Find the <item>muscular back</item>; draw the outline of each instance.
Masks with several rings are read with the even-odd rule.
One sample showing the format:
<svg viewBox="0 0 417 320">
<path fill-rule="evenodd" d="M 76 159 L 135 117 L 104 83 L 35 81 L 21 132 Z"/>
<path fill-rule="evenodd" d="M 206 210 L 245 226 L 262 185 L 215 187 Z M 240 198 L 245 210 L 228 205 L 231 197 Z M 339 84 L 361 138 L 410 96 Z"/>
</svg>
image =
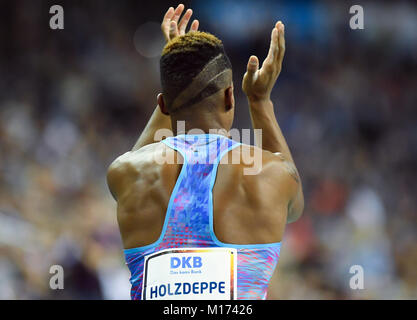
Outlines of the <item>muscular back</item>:
<svg viewBox="0 0 417 320">
<path fill-rule="evenodd" d="M 293 219 L 291 207 L 297 196 L 298 182 L 290 163 L 285 160 L 280 154 L 275 154 L 246 145 L 242 145 L 229 152 L 232 159 L 241 159 L 238 164 L 220 164 L 213 190 L 213 222 L 215 235 L 221 242 L 237 244 L 258 244 L 280 242 L 282 238 L 287 219 Z M 169 200 L 177 179 L 181 170 L 183 160 L 180 154 L 161 143 L 155 143 L 146 146 L 136 151 L 129 152 L 116 159 L 110 167 L 108 173 L 108 181 L 109 187 L 118 204 L 117 215 L 123 242 L 126 249 L 147 245 L 157 241 L 162 231 Z M 256 152 L 262 152 L 262 161 L 254 169 L 252 164 L 244 164 L 243 157 L 244 152 Z M 167 158 L 176 159 L 175 164 L 168 164 L 155 160 L 162 155 Z M 247 175 L 244 168 L 258 171 L 257 175 Z M 303 210 L 298 208 L 294 214 Z"/>
</svg>

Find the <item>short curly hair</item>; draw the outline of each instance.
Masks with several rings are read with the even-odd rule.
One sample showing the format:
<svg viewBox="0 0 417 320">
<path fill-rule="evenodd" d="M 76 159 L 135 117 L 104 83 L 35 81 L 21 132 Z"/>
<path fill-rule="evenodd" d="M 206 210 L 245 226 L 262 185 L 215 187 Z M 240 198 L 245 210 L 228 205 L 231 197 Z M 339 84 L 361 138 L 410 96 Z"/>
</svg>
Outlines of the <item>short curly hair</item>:
<svg viewBox="0 0 417 320">
<path fill-rule="evenodd" d="M 231 64 L 226 54 L 221 40 L 215 36 L 207 32 L 193 31 L 169 41 L 163 49 L 160 64 L 160 71 L 161 83 L 168 110 L 173 112 L 172 104 L 176 97 L 184 91 L 206 66 L 211 69 L 210 74 L 218 74 L 227 69 L 231 69 Z M 190 97 L 191 101 L 188 101 L 187 105 L 193 104 L 223 88 L 225 83 L 220 83 L 220 80 L 210 82 L 211 79 L 207 79 L 207 88 L 201 88 L 204 92 L 195 92 L 196 96 Z M 216 59 L 215 63 L 208 65 L 214 59 Z M 181 108 L 186 106 L 182 105 Z"/>
<path fill-rule="evenodd" d="M 172 54 L 181 52 L 194 51 L 200 46 L 204 45 L 214 47 L 223 46 L 222 41 L 215 36 L 209 33 L 205 32 L 198 31 L 190 32 L 183 36 L 177 37 L 167 43 L 163 49 L 162 56 L 168 54 Z"/>
</svg>

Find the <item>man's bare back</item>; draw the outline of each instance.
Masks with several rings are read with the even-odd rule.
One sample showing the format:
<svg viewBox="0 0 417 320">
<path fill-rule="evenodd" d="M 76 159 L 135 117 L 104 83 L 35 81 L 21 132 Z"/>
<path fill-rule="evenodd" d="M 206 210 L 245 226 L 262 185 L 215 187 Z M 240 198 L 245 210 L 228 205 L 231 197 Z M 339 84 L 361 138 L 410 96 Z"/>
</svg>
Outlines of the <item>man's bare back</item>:
<svg viewBox="0 0 417 320">
<path fill-rule="evenodd" d="M 236 244 L 256 244 L 280 242 L 282 238 L 286 222 L 290 202 L 298 188 L 298 184 L 291 171 L 291 165 L 280 154 L 276 154 L 248 145 L 243 145 L 230 151 L 229 158 L 242 160 L 235 164 L 231 163 L 219 165 L 216 181 L 213 190 L 213 220 L 215 235 L 221 242 Z M 148 245 L 158 240 L 162 230 L 169 200 L 182 166 L 182 156 L 162 143 L 154 143 L 135 151 L 129 152 L 116 159 L 109 169 L 109 187 L 118 199 L 117 217 L 125 249 Z M 242 158 L 243 152 L 262 152 L 262 163 L 256 168 L 252 168 L 255 164 L 245 164 Z M 156 157 L 163 154 L 169 158 L 172 152 L 172 158 L 178 159 L 177 164 L 161 164 L 156 161 Z M 244 175 L 244 168 L 259 169 L 258 175 Z"/>
</svg>

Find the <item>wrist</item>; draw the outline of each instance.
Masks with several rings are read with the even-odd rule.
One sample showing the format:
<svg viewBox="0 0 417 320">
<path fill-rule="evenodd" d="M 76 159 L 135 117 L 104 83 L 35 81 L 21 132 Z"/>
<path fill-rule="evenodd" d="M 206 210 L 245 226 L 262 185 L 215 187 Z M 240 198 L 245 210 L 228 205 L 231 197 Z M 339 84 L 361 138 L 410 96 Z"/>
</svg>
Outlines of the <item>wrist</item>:
<svg viewBox="0 0 417 320">
<path fill-rule="evenodd" d="M 257 95 L 247 95 L 248 102 L 251 103 L 264 103 L 271 102 L 270 95 L 261 96 Z"/>
<path fill-rule="evenodd" d="M 256 108 L 258 107 L 265 108 L 265 106 L 272 105 L 272 102 L 269 96 L 267 97 L 255 97 L 251 96 L 250 98 L 248 95 L 247 100 L 248 98 L 249 107 L 252 108 Z"/>
</svg>

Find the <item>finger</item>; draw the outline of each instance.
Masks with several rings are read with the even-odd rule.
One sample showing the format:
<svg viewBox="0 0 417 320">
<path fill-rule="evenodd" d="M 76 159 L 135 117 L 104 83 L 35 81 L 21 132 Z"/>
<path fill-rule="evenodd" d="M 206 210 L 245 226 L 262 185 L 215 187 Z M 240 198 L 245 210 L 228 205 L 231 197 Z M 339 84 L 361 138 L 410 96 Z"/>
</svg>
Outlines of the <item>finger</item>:
<svg viewBox="0 0 417 320">
<path fill-rule="evenodd" d="M 272 67 L 274 60 L 278 53 L 278 30 L 274 27 L 271 33 L 271 39 L 270 46 L 267 57 L 265 59 L 263 63 L 262 68 L 265 67 L 267 68 Z"/>
<path fill-rule="evenodd" d="M 248 77 L 253 78 L 255 74 L 258 71 L 259 67 L 259 61 L 257 57 L 253 55 L 249 58 L 249 60 L 247 66 L 247 73 Z"/>
<path fill-rule="evenodd" d="M 169 27 L 172 16 L 173 18 L 174 12 L 174 8 L 172 7 L 170 7 L 167 11 L 163 19 L 161 26 L 162 31 L 165 37 L 167 38 L 169 34 Z"/>
<path fill-rule="evenodd" d="M 177 8 L 175 10 L 173 18 L 171 20 L 176 22 L 177 24 L 178 22 L 180 17 L 184 9 L 185 8 L 183 4 L 179 4 Z"/>
<path fill-rule="evenodd" d="M 172 7 L 170 7 L 165 14 L 163 20 L 162 24 L 163 24 L 170 21 L 174 14 L 174 8 Z"/>
<path fill-rule="evenodd" d="M 279 35 L 278 38 L 279 53 L 278 56 L 278 62 L 281 66 L 284 57 L 285 51 L 285 26 L 282 22 L 278 28 Z"/>
<path fill-rule="evenodd" d="M 197 31 L 199 27 L 199 22 L 198 20 L 194 20 L 190 28 L 190 31 Z"/>
<path fill-rule="evenodd" d="M 277 22 L 276 23 L 275 28 L 276 26 L 277 30 L 282 23 L 281 20 L 280 20 Z"/>
<path fill-rule="evenodd" d="M 180 35 L 184 35 L 185 33 L 186 28 L 191 17 L 193 13 L 194 12 L 190 9 L 188 9 L 184 15 L 181 19 L 181 20 L 178 25 L 179 33 Z"/>
<path fill-rule="evenodd" d="M 279 48 L 278 44 L 279 40 L 279 33 L 277 28 L 276 27 L 272 30 L 271 39 L 271 47 L 273 54 L 272 58 L 275 59 L 277 58 L 279 52 Z"/>
<path fill-rule="evenodd" d="M 169 38 L 172 39 L 178 36 L 179 35 L 178 32 L 177 23 L 175 21 L 171 21 L 170 23 L 169 30 Z"/>
</svg>

